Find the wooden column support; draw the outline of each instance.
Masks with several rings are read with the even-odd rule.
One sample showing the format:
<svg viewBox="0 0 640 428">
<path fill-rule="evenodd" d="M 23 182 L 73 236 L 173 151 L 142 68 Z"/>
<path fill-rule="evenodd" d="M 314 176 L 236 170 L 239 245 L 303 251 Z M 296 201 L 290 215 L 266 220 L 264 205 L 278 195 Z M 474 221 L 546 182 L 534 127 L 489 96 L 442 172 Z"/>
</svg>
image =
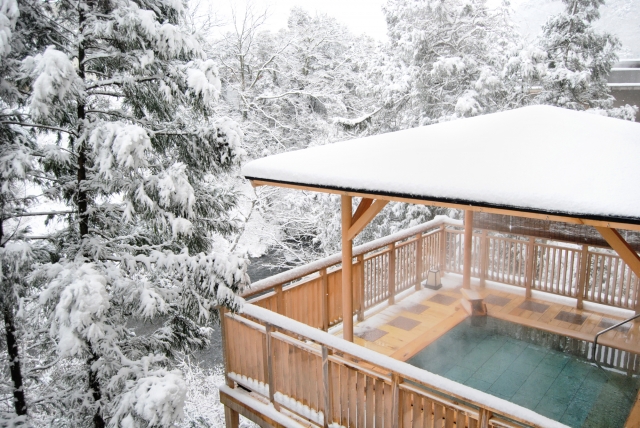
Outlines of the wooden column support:
<svg viewBox="0 0 640 428">
<path fill-rule="evenodd" d="M 352 238 L 349 238 L 348 233 L 352 223 L 352 198 L 349 196 L 341 196 L 341 203 L 342 233 L 342 297 L 343 329 L 343 338 L 348 341 L 353 342 L 353 288 L 352 265 L 353 256 L 352 255 Z"/>
<path fill-rule="evenodd" d="M 470 289 L 471 273 L 473 242 L 473 211 L 469 210 L 465 211 L 464 230 L 464 247 L 463 245 L 464 253 L 463 278 L 462 288 Z"/>
<path fill-rule="evenodd" d="M 352 196 L 341 195 L 342 244 L 342 302 L 343 324 L 343 339 L 353 342 L 353 315 L 354 311 L 353 298 L 353 277 L 352 273 L 353 259 L 353 240 L 366 226 L 386 205 L 390 201 L 384 200 L 376 200 L 365 198 L 362 199 L 355 213 L 352 214 Z"/>
</svg>

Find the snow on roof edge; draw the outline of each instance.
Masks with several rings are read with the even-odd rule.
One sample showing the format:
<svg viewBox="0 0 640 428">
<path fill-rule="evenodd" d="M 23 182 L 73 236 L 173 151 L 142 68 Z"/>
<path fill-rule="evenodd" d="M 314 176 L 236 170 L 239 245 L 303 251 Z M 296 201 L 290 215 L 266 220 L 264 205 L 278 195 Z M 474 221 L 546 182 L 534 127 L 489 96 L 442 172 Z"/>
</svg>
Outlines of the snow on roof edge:
<svg viewBox="0 0 640 428">
<path fill-rule="evenodd" d="M 591 214 L 584 214 L 573 212 L 569 212 L 538 209 L 508 205 L 494 204 L 478 201 L 449 198 L 423 196 L 411 194 L 405 194 L 397 192 L 379 191 L 373 191 L 365 189 L 358 189 L 338 186 L 313 184 L 300 182 L 293 182 L 246 176 L 244 177 L 249 180 L 255 180 L 264 182 L 290 185 L 305 186 L 310 188 L 350 192 L 373 195 L 421 200 L 426 202 L 430 201 L 451 204 L 475 206 L 485 208 L 493 208 L 535 214 L 539 214 L 593 220 L 640 225 L 640 217 L 630 217 L 610 216 Z"/>
</svg>

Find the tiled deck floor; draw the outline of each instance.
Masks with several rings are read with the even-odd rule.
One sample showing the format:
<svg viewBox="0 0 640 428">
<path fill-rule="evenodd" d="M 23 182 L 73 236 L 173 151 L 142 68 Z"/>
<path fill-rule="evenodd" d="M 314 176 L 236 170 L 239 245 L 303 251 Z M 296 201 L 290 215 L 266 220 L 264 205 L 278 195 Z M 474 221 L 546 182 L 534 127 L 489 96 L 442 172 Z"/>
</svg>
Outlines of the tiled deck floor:
<svg viewBox="0 0 640 428">
<path fill-rule="evenodd" d="M 442 289 L 435 291 L 425 289 L 412 294 L 395 304 L 355 325 L 354 329 L 355 343 L 404 361 L 409 358 L 466 318 L 467 314 L 461 306 L 460 277 L 456 275 L 444 275 Z M 624 319 L 587 310 L 579 310 L 574 307 L 537 299 L 526 300 L 524 296 L 488 288 L 478 289 L 485 298 L 489 316 L 584 340 L 591 341 L 597 332 Z M 640 323 L 630 323 L 625 326 L 607 333 L 599 338 L 600 343 L 640 354 Z"/>
</svg>

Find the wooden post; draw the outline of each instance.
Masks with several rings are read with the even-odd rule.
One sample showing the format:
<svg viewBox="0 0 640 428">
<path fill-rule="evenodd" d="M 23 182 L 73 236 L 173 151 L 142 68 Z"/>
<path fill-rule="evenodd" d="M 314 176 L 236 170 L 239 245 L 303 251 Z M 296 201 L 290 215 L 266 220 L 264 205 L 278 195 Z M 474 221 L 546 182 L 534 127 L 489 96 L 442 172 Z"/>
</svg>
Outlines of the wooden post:
<svg viewBox="0 0 640 428">
<path fill-rule="evenodd" d="M 225 316 L 226 310 L 223 306 L 218 308 L 220 320 L 221 335 L 221 339 L 223 347 L 223 362 L 225 373 L 225 384 L 231 388 L 235 387 L 234 381 L 227 376 L 230 371 L 229 362 L 229 344 L 227 340 L 226 325 L 226 318 Z"/>
<path fill-rule="evenodd" d="M 439 263 L 439 268 L 441 276 L 444 274 L 446 266 L 446 229 L 444 224 L 442 224 L 440 229 L 439 242 L 440 246 Z"/>
<path fill-rule="evenodd" d="M 580 268 L 578 282 L 576 309 L 583 309 L 583 300 L 588 279 L 588 270 L 589 260 L 588 245 L 582 245 L 582 248 L 580 260 Z"/>
<path fill-rule="evenodd" d="M 221 336 L 223 347 L 223 362 L 225 374 L 225 382 L 228 387 L 233 388 L 235 387 L 235 383 L 228 375 L 230 371 L 228 350 L 229 346 L 229 342 L 227 341 L 225 309 L 224 307 L 218 307 L 219 312 L 221 331 Z M 225 428 L 239 428 L 239 413 L 231 408 L 224 406 L 225 418 Z"/>
<path fill-rule="evenodd" d="M 525 276 L 525 298 L 527 299 L 531 298 L 532 292 L 531 292 L 535 275 L 534 274 L 535 247 L 535 237 L 529 237 L 529 241 L 527 247 L 527 256 Z"/>
<path fill-rule="evenodd" d="M 392 375 L 392 408 L 391 415 L 392 419 L 391 423 L 393 428 L 399 428 L 400 424 L 400 410 L 401 406 L 400 399 L 400 389 L 399 387 L 402 382 L 402 380 L 398 374 L 394 373 Z"/>
<path fill-rule="evenodd" d="M 422 233 L 418 233 L 416 236 L 416 264 L 415 262 L 416 270 L 416 279 L 415 290 L 418 291 L 421 289 L 421 285 L 423 272 L 423 240 Z"/>
<path fill-rule="evenodd" d="M 489 428 L 489 420 L 491 416 L 491 412 L 489 410 L 482 408 L 480 408 L 479 413 L 479 419 L 478 424 L 480 428 Z"/>
<path fill-rule="evenodd" d="M 236 411 L 230 408 L 225 405 L 224 407 L 225 415 L 225 427 L 228 428 L 238 428 L 239 426 L 239 413 Z"/>
<path fill-rule="evenodd" d="M 270 324 L 265 322 L 265 341 L 264 366 L 267 372 L 265 377 L 268 381 L 269 393 L 269 400 L 273 405 L 276 410 L 279 410 L 279 404 L 275 401 L 274 397 L 275 393 L 275 381 L 273 359 L 272 339 L 271 334 L 274 327 Z"/>
<path fill-rule="evenodd" d="M 331 386 L 331 379 L 329 365 L 329 351 L 327 347 L 323 345 L 321 349 L 322 355 L 322 371 L 323 375 L 324 409 L 324 428 L 328 428 L 329 424 L 331 423 L 332 413 L 331 405 L 332 401 L 331 396 L 332 391 Z"/>
<path fill-rule="evenodd" d="M 327 268 L 320 269 L 321 285 L 321 289 L 322 297 L 321 295 L 322 317 L 322 329 L 327 332 L 330 320 L 329 319 L 329 304 L 328 287 Z"/>
<path fill-rule="evenodd" d="M 365 279 L 364 272 L 365 268 L 364 256 L 362 253 L 361 255 L 357 256 L 358 263 L 359 275 L 360 280 L 358 286 L 359 293 L 358 294 L 358 310 L 357 321 L 364 321 L 365 291 Z"/>
<path fill-rule="evenodd" d="M 286 311 L 284 299 L 282 283 L 274 287 L 274 290 L 276 294 L 277 313 L 282 314 L 280 315 L 286 316 Z"/>
<path fill-rule="evenodd" d="M 395 243 L 389 244 L 389 250 L 388 257 L 389 261 L 388 266 L 388 281 L 389 305 L 393 305 L 395 302 L 395 274 L 396 266 L 395 247 Z"/>
<path fill-rule="evenodd" d="M 472 258 L 473 236 L 473 211 L 469 210 L 465 210 L 464 231 L 464 255 L 463 278 L 463 288 L 470 289 L 471 270 Z"/>
<path fill-rule="evenodd" d="M 486 276 L 488 260 L 488 254 L 489 246 L 488 233 L 486 229 L 483 229 L 482 231 L 480 247 L 480 273 L 479 271 L 480 279 L 480 285 L 483 289 L 486 285 Z"/>
<path fill-rule="evenodd" d="M 341 196 L 342 242 L 342 301 L 343 323 L 343 338 L 348 341 L 353 342 L 353 289 L 352 266 L 352 240 L 348 238 L 348 232 L 352 224 L 352 197 L 343 195 Z"/>
</svg>

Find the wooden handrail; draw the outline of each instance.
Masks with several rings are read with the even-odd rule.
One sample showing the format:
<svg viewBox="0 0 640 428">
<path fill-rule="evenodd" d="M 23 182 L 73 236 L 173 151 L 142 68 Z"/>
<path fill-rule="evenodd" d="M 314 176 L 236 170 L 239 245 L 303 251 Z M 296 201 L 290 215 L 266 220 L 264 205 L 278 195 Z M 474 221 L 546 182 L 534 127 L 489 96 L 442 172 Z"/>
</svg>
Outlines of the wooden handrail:
<svg viewBox="0 0 640 428">
<path fill-rule="evenodd" d="M 265 291 L 279 284 L 284 284 L 299 279 L 316 272 L 323 268 L 327 268 L 341 263 L 341 254 L 338 253 L 313 262 L 272 276 L 256 282 L 248 289 L 244 291 L 241 295 L 245 299 Z M 424 232 L 442 225 L 462 226 L 462 222 L 445 216 L 438 216 L 433 220 L 370 242 L 353 248 L 353 257 L 371 252 L 396 242 L 409 238 L 418 233 Z"/>
<path fill-rule="evenodd" d="M 379 370 L 390 372 L 395 385 L 407 381 L 421 385 L 441 394 L 444 398 L 448 397 L 465 402 L 472 406 L 478 407 L 482 411 L 487 411 L 498 416 L 516 421 L 526 426 L 558 428 L 567 426 L 545 417 L 525 408 L 426 371 L 367 349 L 317 329 L 311 328 L 301 323 L 268 310 L 251 304 L 245 304 L 243 308 L 243 315 L 248 316 L 261 323 L 272 325 L 283 331 L 291 333 L 295 337 L 300 337 L 319 345 L 319 350 L 324 360 L 328 355 L 326 349 L 343 355 L 343 359 L 350 360 L 350 365 L 358 367 L 357 361 L 363 361 L 374 366 Z M 244 316 L 226 315 L 238 319 Z M 321 384 L 316 386 L 321 389 Z"/>
</svg>

